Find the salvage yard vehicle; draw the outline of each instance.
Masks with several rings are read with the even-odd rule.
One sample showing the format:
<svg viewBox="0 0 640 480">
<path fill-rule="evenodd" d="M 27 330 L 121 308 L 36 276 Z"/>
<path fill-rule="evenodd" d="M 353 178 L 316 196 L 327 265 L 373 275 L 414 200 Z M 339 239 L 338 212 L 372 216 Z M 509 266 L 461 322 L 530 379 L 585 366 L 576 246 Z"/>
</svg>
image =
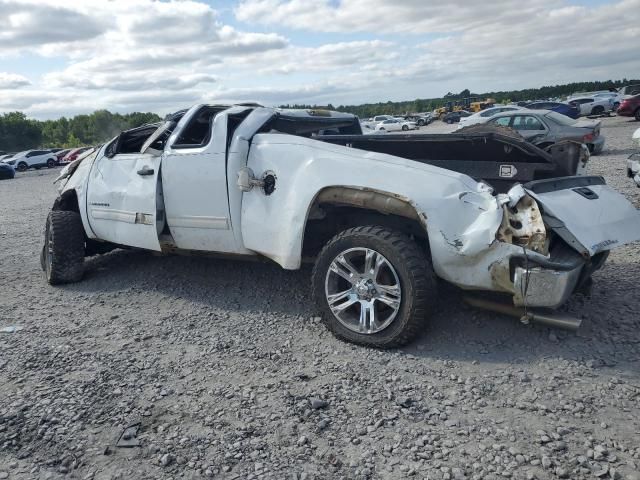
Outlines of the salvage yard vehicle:
<svg viewBox="0 0 640 480">
<path fill-rule="evenodd" d="M 386 131 L 390 132 L 395 131 L 403 131 L 414 130 L 418 128 L 417 123 L 412 121 L 403 120 L 395 118 L 385 120 L 376 125 L 375 130 L 380 131 Z"/>
<path fill-rule="evenodd" d="M 600 133 L 600 121 L 587 119 L 576 120 L 556 112 L 545 110 L 521 110 L 513 112 L 506 112 L 493 116 L 488 122 L 511 128 L 519 132 L 523 137 L 542 148 L 561 142 L 569 140 L 586 144 L 594 155 L 599 153 L 604 149 L 605 139 Z"/>
<path fill-rule="evenodd" d="M 4 163 L 0 162 L 0 180 L 3 179 L 13 179 L 15 176 L 15 171 L 13 166 L 7 163 Z"/>
<path fill-rule="evenodd" d="M 469 118 L 472 114 L 465 110 L 457 110 L 452 112 L 446 113 L 443 117 L 442 115 L 442 120 L 444 123 L 451 124 L 458 122 L 462 122 L 465 118 Z"/>
<path fill-rule="evenodd" d="M 476 113 L 461 119 L 459 124 L 458 129 L 468 126 L 476 124 L 485 123 L 491 118 L 495 115 L 505 112 L 518 110 L 522 108 L 515 105 L 506 106 L 505 104 L 500 106 L 492 107 Z"/>
<path fill-rule="evenodd" d="M 640 94 L 635 96 L 624 99 L 621 104 L 616 113 L 621 116 L 635 117 L 635 120 L 640 121 Z"/>
<path fill-rule="evenodd" d="M 116 248 L 131 247 L 164 252 L 206 252 L 269 259 L 285 269 L 299 269 L 304 258 L 315 259 L 311 287 L 326 325 L 338 338 L 377 348 L 404 345 L 424 330 L 438 303 L 438 278 L 466 290 L 500 292 L 531 314 L 537 307 L 557 308 L 603 265 L 611 248 L 640 239 L 640 213 L 621 195 L 609 188 L 601 177 L 567 177 L 514 185 L 506 194 L 495 194 L 491 186 L 462 173 L 397 156 L 331 143 L 338 136 L 375 140 L 374 135 L 361 135 L 357 116 L 320 110 L 287 110 L 248 105 L 198 105 L 168 117 L 162 124 L 148 125 L 127 131 L 65 168 L 58 179 L 60 194 L 47 218 L 41 261 L 47 281 L 54 285 L 82 280 L 84 257 Z M 316 132 L 337 129 L 342 135 L 323 137 Z"/>
<path fill-rule="evenodd" d="M 55 154 L 48 150 L 29 150 L 17 153 L 10 158 L 4 160 L 4 163 L 11 165 L 18 171 L 22 172 L 32 168 L 39 169 L 45 166 L 49 168 L 56 166 L 56 161 Z"/>
<path fill-rule="evenodd" d="M 524 108 L 532 110 L 551 110 L 571 118 L 576 119 L 580 116 L 580 109 L 576 106 L 564 102 L 542 101 L 537 101 L 523 104 Z"/>
<path fill-rule="evenodd" d="M 566 101 L 571 105 L 580 109 L 580 115 L 586 116 L 589 115 L 602 115 L 613 110 L 613 98 L 608 97 L 585 96 L 587 97 L 580 97 L 570 98 Z"/>
</svg>

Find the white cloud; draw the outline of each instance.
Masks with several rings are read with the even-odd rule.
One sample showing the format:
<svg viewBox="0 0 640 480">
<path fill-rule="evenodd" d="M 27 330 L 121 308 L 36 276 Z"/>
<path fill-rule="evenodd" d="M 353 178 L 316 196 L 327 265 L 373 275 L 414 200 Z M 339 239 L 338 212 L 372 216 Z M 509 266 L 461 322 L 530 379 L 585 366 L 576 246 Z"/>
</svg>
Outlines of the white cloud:
<svg viewBox="0 0 640 480">
<path fill-rule="evenodd" d="M 4 72 L 0 72 L 0 90 L 7 89 L 13 89 L 27 86 L 32 83 L 25 77 L 17 74 Z"/>
<path fill-rule="evenodd" d="M 104 22 L 100 22 L 99 19 L 72 9 L 54 4 L 49 5 L 15 0 L 0 0 L 0 16 L 2 23 L 0 30 L 0 46 L 5 53 L 12 51 L 21 51 L 47 44 L 57 44 L 90 39 L 100 35 L 104 30 Z"/>
<path fill-rule="evenodd" d="M 293 29 L 327 32 L 357 32 L 413 34 L 438 33 L 467 30 L 491 23 L 495 25 L 519 21 L 524 18 L 563 4 L 562 0 L 531 0 L 514 5 L 513 0 L 496 0 L 489 2 L 483 2 L 464 0 L 451 0 L 444 2 L 431 2 L 423 0 L 403 0 L 399 1 L 379 0 L 313 0 L 242 0 L 234 12 L 238 19 L 245 22 L 273 25 L 283 25 Z"/>
<path fill-rule="evenodd" d="M 268 104 L 289 103 L 355 103 L 430 97 L 467 88 L 477 91 L 534 87 L 551 83 L 637 76 L 640 66 L 637 48 L 640 38 L 640 0 L 612 0 L 596 8 L 574 5 L 575 0 L 533 0 L 515 5 L 512 0 L 479 3 L 462 0 L 436 3 L 423 0 L 237 0 L 234 23 L 202 0 L 64 0 L 0 0 L 0 60 L 11 73 L 0 73 L 0 111 L 19 109 L 40 118 L 105 108 L 116 111 L 150 110 L 162 113 L 197 102 L 254 100 Z M 39 56 L 52 57 L 53 68 L 38 76 L 23 66 Z M 282 28 L 313 35 L 285 37 Z M 26 56 L 19 69 L 9 61 Z"/>
</svg>

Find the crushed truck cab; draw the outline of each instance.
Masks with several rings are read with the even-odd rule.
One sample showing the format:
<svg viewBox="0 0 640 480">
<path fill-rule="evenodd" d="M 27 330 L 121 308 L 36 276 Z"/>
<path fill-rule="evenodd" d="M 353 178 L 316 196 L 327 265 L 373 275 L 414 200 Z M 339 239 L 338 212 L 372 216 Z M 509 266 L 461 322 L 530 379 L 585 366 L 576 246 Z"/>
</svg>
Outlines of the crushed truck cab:
<svg viewBox="0 0 640 480">
<path fill-rule="evenodd" d="M 313 259 L 312 291 L 328 328 L 341 339 L 385 348 L 405 344 L 419 334 L 437 303 L 437 277 L 465 290 L 498 292 L 510 297 L 516 307 L 558 308 L 603 265 L 610 249 L 640 239 L 640 213 L 599 177 L 584 176 L 537 180 L 497 192 L 484 180 L 437 165 L 376 151 L 366 150 L 367 141 L 352 147 L 362 133 L 356 116 L 320 110 L 283 110 L 251 105 L 199 105 L 167 117 L 164 122 L 129 130 L 65 168 L 58 180 L 60 193 L 47 220 L 42 262 L 48 281 L 53 284 L 81 280 L 83 257 L 116 248 L 131 247 L 167 252 L 204 252 L 268 258 L 286 269 L 299 269 L 304 259 Z M 532 154 L 530 146 L 514 143 L 510 149 L 523 149 L 519 158 Z"/>
</svg>

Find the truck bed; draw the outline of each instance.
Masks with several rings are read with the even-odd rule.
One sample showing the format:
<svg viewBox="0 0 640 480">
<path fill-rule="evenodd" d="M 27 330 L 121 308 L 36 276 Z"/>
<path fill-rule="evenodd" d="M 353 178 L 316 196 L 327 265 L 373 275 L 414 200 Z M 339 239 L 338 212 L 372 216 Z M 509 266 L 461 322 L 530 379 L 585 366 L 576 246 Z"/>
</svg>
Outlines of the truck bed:
<svg viewBox="0 0 640 480">
<path fill-rule="evenodd" d="M 529 143 L 517 134 L 506 131 L 493 132 L 481 131 L 468 133 L 432 134 L 331 135 L 319 135 L 314 137 L 316 140 L 368 151 L 392 155 L 425 163 L 466 174 L 475 179 L 487 182 L 498 192 L 504 192 L 515 183 L 525 183 L 535 180 L 575 175 L 577 174 L 581 156 L 581 146 L 574 143 L 557 144 L 548 153 Z"/>
</svg>

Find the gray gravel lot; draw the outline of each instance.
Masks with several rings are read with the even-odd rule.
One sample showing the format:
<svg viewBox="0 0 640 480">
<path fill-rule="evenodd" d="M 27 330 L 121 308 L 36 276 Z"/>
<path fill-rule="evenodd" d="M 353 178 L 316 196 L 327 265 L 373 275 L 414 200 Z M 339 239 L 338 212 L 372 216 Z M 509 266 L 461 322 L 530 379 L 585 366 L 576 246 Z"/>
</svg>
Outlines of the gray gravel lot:
<svg viewBox="0 0 640 480">
<path fill-rule="evenodd" d="M 575 296 L 565 308 L 585 321 L 578 335 L 536 326 L 523 326 L 513 319 L 464 307 L 455 295 L 444 302 L 422 338 L 406 349 L 379 352 L 339 342 L 319 322 L 309 294 L 309 269 L 288 273 L 271 264 L 176 256 L 164 257 L 138 251 L 118 251 L 88 260 L 85 281 L 64 287 L 49 287 L 42 278 L 38 258 L 46 215 L 55 197 L 55 171 L 44 170 L 18 174 L 15 180 L 0 182 L 0 327 L 19 324 L 21 331 L 0 334 L 0 479 L 29 478 L 140 479 L 144 478 L 303 479 L 345 478 L 514 479 L 640 479 L 640 248 L 638 244 L 616 250 L 603 270 L 596 274 L 592 297 Z M 632 149 L 631 134 L 640 124 L 624 118 L 604 118 L 602 132 L 608 138 L 604 154 L 591 159 L 590 173 L 599 174 L 640 208 L 640 190 L 625 175 L 624 161 Z M 125 427 L 140 422 L 139 447 L 118 449 L 114 444 Z M 443 131 L 449 127 L 438 122 L 420 131 Z"/>
</svg>

